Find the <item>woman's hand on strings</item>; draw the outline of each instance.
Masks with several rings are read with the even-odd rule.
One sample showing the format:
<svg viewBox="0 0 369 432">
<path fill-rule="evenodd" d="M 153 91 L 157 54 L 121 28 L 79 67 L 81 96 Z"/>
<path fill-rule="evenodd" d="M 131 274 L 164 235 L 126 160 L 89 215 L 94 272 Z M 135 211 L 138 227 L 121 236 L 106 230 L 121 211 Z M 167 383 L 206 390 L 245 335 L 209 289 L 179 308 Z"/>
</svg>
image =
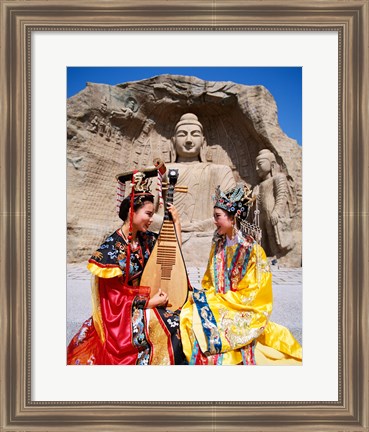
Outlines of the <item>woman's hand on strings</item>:
<svg viewBox="0 0 369 432">
<path fill-rule="evenodd" d="M 147 308 L 153 308 L 157 307 L 166 306 L 168 302 L 168 295 L 159 288 L 158 292 L 154 294 L 154 295 L 149 301 L 147 305 Z"/>
</svg>

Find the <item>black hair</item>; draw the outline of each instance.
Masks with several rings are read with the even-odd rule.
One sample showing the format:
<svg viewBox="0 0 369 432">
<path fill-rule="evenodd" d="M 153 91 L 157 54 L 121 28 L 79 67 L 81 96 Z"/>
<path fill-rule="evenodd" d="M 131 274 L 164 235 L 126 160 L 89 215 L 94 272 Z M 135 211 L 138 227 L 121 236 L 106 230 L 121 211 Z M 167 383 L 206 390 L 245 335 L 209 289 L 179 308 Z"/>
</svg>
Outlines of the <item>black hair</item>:
<svg viewBox="0 0 369 432">
<path fill-rule="evenodd" d="M 153 203 L 154 201 L 154 196 L 150 194 L 145 195 L 135 196 L 134 200 L 133 211 L 135 212 L 144 206 L 145 202 L 149 202 Z M 130 207 L 130 196 L 126 196 L 121 203 L 119 213 L 119 218 L 124 222 L 127 220 Z"/>
<path fill-rule="evenodd" d="M 236 217 L 235 213 L 226 210 L 221 207 L 215 205 L 213 208 L 223 210 L 229 219 L 233 220 L 237 229 L 240 229 L 241 226 L 240 219 L 239 217 Z M 247 220 L 248 216 L 248 209 L 246 213 L 246 218 L 241 220 Z"/>
</svg>

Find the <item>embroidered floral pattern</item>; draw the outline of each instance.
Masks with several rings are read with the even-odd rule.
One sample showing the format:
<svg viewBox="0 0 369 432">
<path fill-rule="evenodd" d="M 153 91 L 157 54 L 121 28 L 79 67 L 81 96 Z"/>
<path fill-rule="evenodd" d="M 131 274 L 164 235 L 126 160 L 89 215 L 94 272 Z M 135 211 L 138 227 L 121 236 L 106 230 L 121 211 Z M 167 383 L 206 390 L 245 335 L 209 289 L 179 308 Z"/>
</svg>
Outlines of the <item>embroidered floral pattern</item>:
<svg viewBox="0 0 369 432">
<path fill-rule="evenodd" d="M 199 345 L 197 341 L 198 340 L 195 340 L 191 355 L 191 359 L 190 360 L 189 365 L 194 365 L 196 364 L 196 360 L 199 352 Z"/>
<path fill-rule="evenodd" d="M 219 310 L 220 314 L 220 319 L 219 328 L 233 350 L 247 344 L 257 337 L 263 332 L 265 327 L 263 326 L 259 328 L 249 328 L 254 316 L 254 313 L 250 311 L 232 312 L 225 308 Z"/>
<path fill-rule="evenodd" d="M 87 361 L 87 365 L 94 365 L 96 360 L 94 355 L 91 355 Z"/>
<path fill-rule="evenodd" d="M 220 353 L 222 348 L 221 338 L 219 332 L 215 318 L 208 304 L 205 293 L 201 291 L 194 289 L 194 293 L 193 297 L 199 313 L 206 338 L 207 338 L 208 349 L 209 353 L 213 354 Z"/>
<path fill-rule="evenodd" d="M 92 256 L 89 261 L 90 263 L 94 263 L 101 267 L 119 267 L 125 275 L 126 269 L 126 264 L 127 242 L 117 231 L 109 236 L 99 248 Z M 154 246 L 157 236 L 155 233 L 149 232 L 143 233 L 139 232 L 137 237 L 138 243 L 138 247 L 131 250 L 130 261 L 130 281 L 139 278 Z"/>
<path fill-rule="evenodd" d="M 145 313 L 143 307 L 146 303 L 146 299 L 138 295 L 133 302 L 132 307 L 132 319 L 131 323 L 132 329 L 132 343 L 138 350 L 138 357 L 136 363 L 138 365 L 145 365 L 149 364 L 151 349 L 147 338 L 145 326 Z"/>
<path fill-rule="evenodd" d="M 216 291 L 218 293 L 225 293 L 230 290 L 237 290 L 238 283 L 245 275 L 251 251 L 256 241 L 250 236 L 244 237 L 240 231 L 237 232 L 237 246 L 233 256 L 231 264 L 229 268 L 227 268 L 227 250 L 225 236 L 215 236 L 214 265 L 214 279 Z"/>
<path fill-rule="evenodd" d="M 103 254 L 101 252 L 97 251 L 96 251 L 92 254 L 92 257 L 98 259 L 96 260 L 101 260 L 103 258 Z"/>
<path fill-rule="evenodd" d="M 256 365 L 255 354 L 255 341 L 253 341 L 253 342 L 249 344 L 242 348 L 241 347 L 241 352 L 244 366 L 245 365 Z"/>
<path fill-rule="evenodd" d="M 167 321 L 172 328 L 177 327 L 179 326 L 179 322 L 172 320 L 169 318 Z"/>
<path fill-rule="evenodd" d="M 241 303 L 245 305 L 250 303 L 254 300 L 256 296 L 256 292 L 255 291 L 251 293 L 249 294 L 251 295 L 247 296 L 241 295 L 240 297 Z"/>
<path fill-rule="evenodd" d="M 77 346 L 81 344 L 86 338 L 88 332 L 91 328 L 92 324 L 92 318 L 89 318 L 83 323 L 80 329 L 75 342 L 75 346 Z"/>
</svg>

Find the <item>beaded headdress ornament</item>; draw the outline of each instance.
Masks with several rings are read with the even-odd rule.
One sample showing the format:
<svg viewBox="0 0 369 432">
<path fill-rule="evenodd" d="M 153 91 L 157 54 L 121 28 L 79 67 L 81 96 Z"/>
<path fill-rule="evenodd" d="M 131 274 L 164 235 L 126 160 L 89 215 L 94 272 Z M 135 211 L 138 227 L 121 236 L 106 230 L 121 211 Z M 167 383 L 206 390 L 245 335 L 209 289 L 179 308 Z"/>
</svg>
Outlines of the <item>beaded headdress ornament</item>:
<svg viewBox="0 0 369 432">
<path fill-rule="evenodd" d="M 128 242 L 126 254 L 126 273 L 125 281 L 128 285 L 130 266 L 131 246 L 132 236 L 133 218 L 133 214 L 134 204 L 141 203 L 145 196 L 153 196 L 151 193 L 150 188 L 152 181 L 148 178 L 145 179 L 145 173 L 138 171 L 134 171 L 132 175 L 131 184 L 130 182 L 131 190 L 129 197 L 130 201 L 129 226 L 129 232 L 127 238 Z"/>
<path fill-rule="evenodd" d="M 138 171 L 134 173 L 133 173 L 131 185 L 132 188 L 130 193 L 134 195 L 134 198 L 138 197 L 138 201 L 142 200 L 143 197 L 148 195 L 152 195 L 151 190 L 152 179 L 147 178 L 143 172 Z"/>
<path fill-rule="evenodd" d="M 217 186 L 214 197 L 214 207 L 221 208 L 237 218 L 239 222 L 241 231 L 246 235 L 252 235 L 259 243 L 261 240 L 261 232 L 258 221 L 259 212 L 256 208 L 254 221 L 252 224 L 246 220 L 249 214 L 250 208 L 255 199 L 252 195 L 251 189 L 245 184 L 239 184 L 235 187 L 222 192 L 219 185 Z"/>
<path fill-rule="evenodd" d="M 157 175 L 157 183 L 156 190 L 158 191 L 159 205 L 163 207 L 164 203 L 162 192 L 162 186 L 163 176 L 166 172 L 166 168 L 164 163 L 161 159 L 157 158 L 154 161 L 154 167 L 145 169 L 141 171 L 137 170 L 116 175 L 117 183 L 117 187 L 116 210 L 119 215 L 120 206 L 125 196 L 126 190 L 126 182 L 130 181 L 131 189 L 130 196 L 133 191 L 135 198 L 135 203 L 137 200 L 136 196 L 151 195 L 150 189 L 152 184 L 152 181 L 148 179 Z"/>
<path fill-rule="evenodd" d="M 220 186 L 218 185 L 215 192 L 214 199 L 215 202 L 214 207 L 218 207 L 223 209 L 240 219 L 245 220 L 248 215 L 250 206 L 253 200 L 251 196 L 251 191 L 246 185 L 242 184 L 223 192 L 220 190 Z"/>
</svg>

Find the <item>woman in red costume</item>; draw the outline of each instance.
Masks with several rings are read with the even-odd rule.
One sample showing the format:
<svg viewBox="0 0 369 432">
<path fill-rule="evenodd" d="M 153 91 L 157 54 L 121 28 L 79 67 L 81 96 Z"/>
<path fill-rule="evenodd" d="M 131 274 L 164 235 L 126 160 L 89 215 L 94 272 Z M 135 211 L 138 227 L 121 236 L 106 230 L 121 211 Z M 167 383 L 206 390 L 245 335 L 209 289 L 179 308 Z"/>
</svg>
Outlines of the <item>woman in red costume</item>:
<svg viewBox="0 0 369 432">
<path fill-rule="evenodd" d="M 173 312 L 165 308 L 168 301 L 168 295 L 160 290 L 150 299 L 150 287 L 140 287 L 140 278 L 156 241 L 157 235 L 149 230 L 154 214 L 154 197 L 147 188 L 141 189 L 137 192 L 134 188 L 130 195 L 123 200 L 120 206 L 119 216 L 123 222 L 123 226 L 109 236 L 93 254 L 89 260 L 88 267 L 92 274 L 92 295 L 93 315 L 84 324 L 68 345 L 67 354 L 67 364 L 72 365 L 92 364 L 109 365 L 143 365 L 156 364 L 160 365 L 185 364 L 179 332 L 179 313 Z M 174 206 L 167 205 L 177 229 L 180 233 L 180 223 L 178 213 Z M 129 262 L 129 274 L 127 278 L 128 262 Z"/>
</svg>

